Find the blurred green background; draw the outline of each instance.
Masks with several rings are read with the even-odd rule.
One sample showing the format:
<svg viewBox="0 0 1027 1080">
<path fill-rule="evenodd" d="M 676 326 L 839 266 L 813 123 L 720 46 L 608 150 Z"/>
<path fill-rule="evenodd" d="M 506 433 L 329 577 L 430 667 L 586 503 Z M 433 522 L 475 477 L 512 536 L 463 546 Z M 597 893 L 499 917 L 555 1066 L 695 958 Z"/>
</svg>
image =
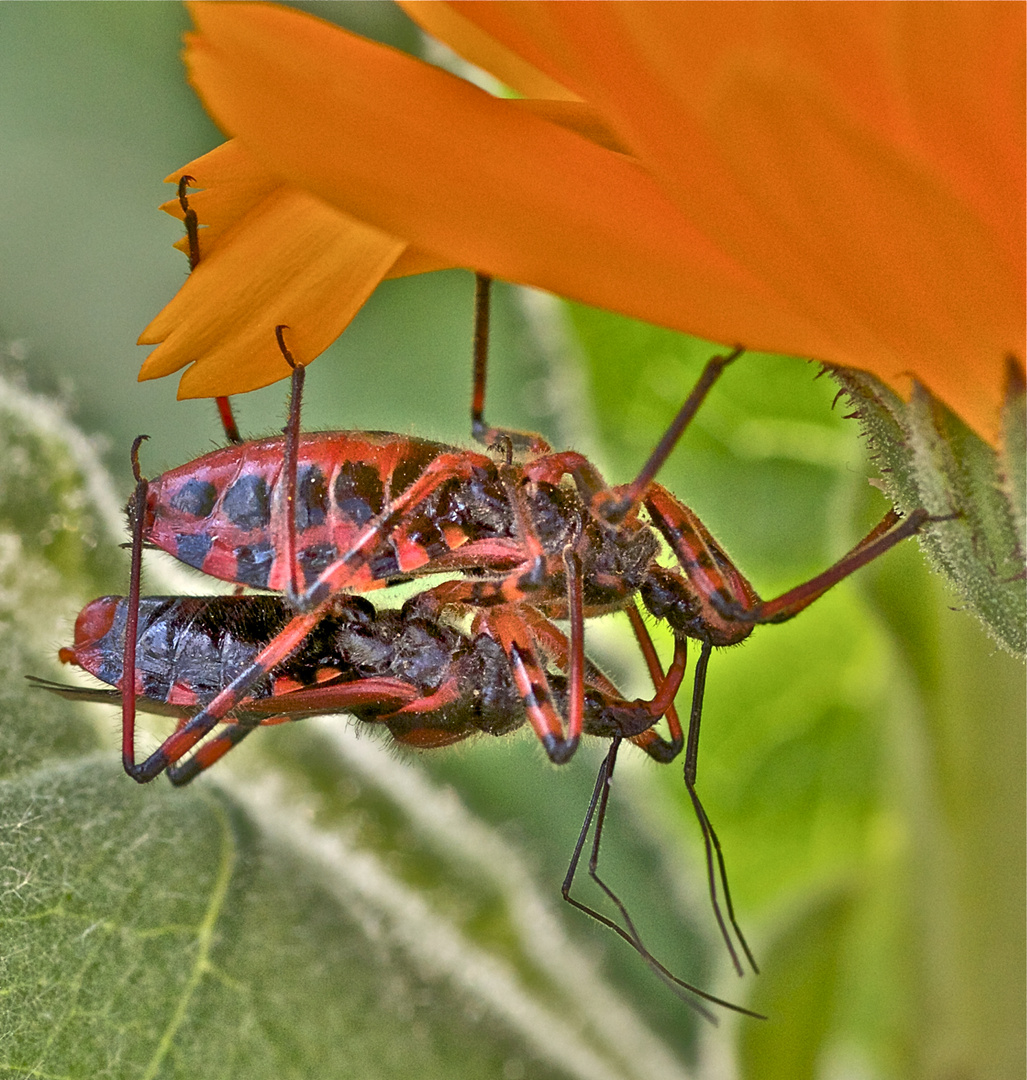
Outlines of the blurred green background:
<svg viewBox="0 0 1027 1080">
<path fill-rule="evenodd" d="M 560 907 L 558 890 L 603 750 L 592 746 L 555 770 L 527 734 L 423 755 L 385 751 L 375 737 L 353 740 L 343 719 L 262 732 L 194 789 L 138 788 L 120 773 L 112 710 L 87 712 L 25 689 L 23 674 L 52 676 L 80 605 L 96 593 L 125 591 L 128 567 L 109 520 L 129 493 L 128 445 L 145 431 L 144 468 L 150 475 L 202 453 L 221 440 L 212 402 L 175 402 L 175 380 L 137 384 L 139 333 L 186 277 L 177 223 L 158 212 L 165 176 L 221 140 L 184 81 L 178 55 L 186 14 L 174 3 L 0 4 L 0 792 L 4 877 L 0 966 L 0 1075 L 96 1077 L 532 1077 L 1007 1078 L 1022 1068 L 1024 1038 L 1023 667 L 993 647 L 907 544 L 788 624 L 764 629 L 711 663 L 698 786 L 725 847 L 737 909 L 764 971 L 741 982 L 729 972 L 709 914 L 698 837 L 677 763 L 662 769 L 628 751 L 621 756 L 602 863 L 659 958 L 684 977 L 768 1013 L 770 1020 L 702 1024 L 611 933 Z M 800 360 L 748 355 L 723 378 L 660 479 L 700 514 L 765 597 L 826 567 L 884 512 L 854 424 L 831 406 L 837 388 Z M 614 483 L 632 477 L 691 386 L 711 348 L 671 333 L 500 286 L 496 302 L 489 418 L 592 453 Z M 336 345 L 309 369 L 305 425 L 391 429 L 467 441 L 472 276 L 454 272 L 384 284 Z M 303 4 L 306 9 L 417 54 L 418 31 L 389 3 Z M 630 694 L 647 690 L 618 619 L 589 628 L 593 651 Z M 282 426 L 287 388 L 282 383 L 235 402 L 243 431 L 257 436 Z M 148 563 L 151 591 L 170 588 L 157 558 Z"/>
</svg>

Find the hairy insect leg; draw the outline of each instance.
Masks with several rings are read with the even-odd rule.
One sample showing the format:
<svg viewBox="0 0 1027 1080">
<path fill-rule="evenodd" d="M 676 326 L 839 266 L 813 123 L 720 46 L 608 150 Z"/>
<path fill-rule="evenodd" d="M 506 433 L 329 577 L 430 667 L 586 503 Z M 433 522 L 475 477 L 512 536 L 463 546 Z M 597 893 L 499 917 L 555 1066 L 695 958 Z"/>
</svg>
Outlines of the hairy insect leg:
<svg viewBox="0 0 1027 1080">
<path fill-rule="evenodd" d="M 309 613 L 295 616 L 261 651 L 247 667 L 206 706 L 165 740 L 144 762 L 136 764 L 134 756 L 134 739 L 130 741 L 123 727 L 123 758 L 126 772 L 140 783 L 148 782 L 181 758 L 199 742 L 243 700 L 252 686 L 298 647 L 327 611 L 327 602 Z M 131 640 L 134 665 L 135 628 L 126 625 L 126 663 Z M 123 698 L 125 705 L 132 699 L 132 713 L 134 721 L 134 694 L 124 693 Z"/>
<path fill-rule="evenodd" d="M 654 584 L 661 577 L 673 581 L 676 596 L 672 596 L 665 615 L 677 634 L 683 633 L 719 646 L 737 643 L 751 634 L 752 626 L 722 614 L 716 601 L 721 597 L 746 609 L 760 602 L 759 596 L 745 577 L 733 563 L 694 512 L 659 484 L 654 482 L 649 487 L 643 504 L 654 525 L 670 546 L 676 558 L 680 574 L 667 570 L 652 576 Z M 645 605 L 654 610 L 648 598 Z"/>
<path fill-rule="evenodd" d="M 309 612 L 331 595 L 347 588 L 359 588 L 363 583 L 356 576 L 366 567 L 369 554 L 393 526 L 431 496 L 442 484 L 451 479 L 467 480 L 472 474 L 473 468 L 461 453 L 447 453 L 435 458 L 414 482 L 390 503 L 388 508 L 370 521 L 348 551 L 324 570 L 308 585 L 300 580 L 296 518 L 302 397 L 306 367 L 294 360 L 284 338 L 285 325 L 277 325 L 275 331 L 281 354 L 292 371 L 289 413 L 284 432 L 281 494 L 274 510 L 271 530 L 273 546 L 283 553 L 284 564 L 289 568 L 289 579 L 285 591 L 290 603 L 301 612 Z"/>
<path fill-rule="evenodd" d="M 680 753 L 684 745 L 684 735 L 675 706 L 672 701 L 665 713 L 671 738 L 665 740 L 653 727 L 629 740 L 659 763 L 668 763 Z M 659 688 L 666 680 L 650 635 L 635 604 L 633 602 L 625 609 L 639 645 L 654 685 Z M 682 660 L 682 675 L 687 657 L 687 638 L 676 637 L 676 652 L 680 648 Z"/>
<path fill-rule="evenodd" d="M 568 738 L 578 742 L 583 728 L 584 707 L 585 673 L 583 595 L 582 568 L 581 560 L 569 543 L 563 551 L 567 589 L 567 598 L 569 629 L 568 687 L 569 691 L 567 724 Z"/>
<path fill-rule="evenodd" d="M 253 732 L 262 724 L 232 723 L 224 725 L 224 730 L 214 738 L 200 746 L 196 753 L 186 760 L 169 766 L 166 771 L 167 777 L 173 786 L 184 786 L 208 769 Z"/>
<path fill-rule="evenodd" d="M 544 549 L 536 531 L 524 487 L 519 481 L 517 473 L 508 461 L 506 465 L 500 467 L 499 472 L 511 506 L 514 511 L 516 526 L 516 534 L 523 549 L 525 569 L 520 569 L 510 576 L 510 580 L 519 588 L 530 591 L 535 584 L 546 576 L 546 557 Z"/>
<path fill-rule="evenodd" d="M 398 523 L 448 480 L 465 480 L 471 477 L 474 467 L 463 453 L 442 453 L 433 460 L 415 481 L 392 502 L 386 510 L 370 520 L 348 550 L 321 572 L 305 591 L 295 594 L 287 593 L 290 603 L 301 612 L 309 612 L 343 589 L 375 588 L 382 584 L 372 577 L 360 578 L 361 571 L 366 571 L 369 557 L 384 536 L 388 535 Z"/>
<path fill-rule="evenodd" d="M 355 681 L 331 682 L 292 690 L 266 698 L 248 699 L 235 711 L 239 720 L 246 723 L 274 724 L 334 712 L 342 713 L 358 709 L 363 713 L 373 705 L 381 715 L 375 719 L 385 719 L 420 699 L 420 692 L 415 685 L 403 679 L 376 676 L 361 678 Z"/>
<path fill-rule="evenodd" d="M 570 692 L 568 704 L 568 733 L 570 738 L 577 739 L 583 724 L 586 663 L 584 653 L 584 629 L 582 563 L 577 554 L 569 544 L 563 551 L 568 593 L 567 605 L 570 628 L 568 654 L 566 666 Z M 681 640 L 676 642 L 674 659 L 666 678 L 660 670 L 653 676 L 655 695 L 649 702 L 637 700 L 626 708 L 642 709 L 647 720 L 653 723 L 673 708 L 673 702 L 684 674 L 687 656 L 685 642 Z"/>
<path fill-rule="evenodd" d="M 136 654 L 144 524 L 148 482 L 141 474 L 139 462 L 139 448 L 147 436 L 139 436 L 134 440 L 131 450 L 131 463 L 136 485 L 131 502 L 132 532 L 130 584 L 126 617 L 122 670 L 122 752 L 124 769 L 132 776 L 136 766 L 134 748 L 137 688 L 136 683 Z"/>
<path fill-rule="evenodd" d="M 623 731 L 650 726 L 671 710 L 686 669 L 687 647 L 683 640 L 676 641 L 674 658 L 666 674 L 660 671 L 654 676 L 655 691 L 652 699 L 626 700 L 612 683 L 583 653 L 583 612 L 576 621 L 573 611 L 580 610 L 580 568 L 572 551 L 566 571 L 578 598 L 571 595 L 568 602 L 572 632 L 570 640 L 536 608 L 524 603 L 497 603 L 495 607 L 481 607 L 476 590 L 478 583 L 461 581 L 445 582 L 418 595 L 415 601 L 419 616 L 436 619 L 446 607 L 478 611 L 473 625 L 475 633 L 485 633 L 499 641 L 508 657 L 516 684 L 524 699 L 531 726 L 548 750 L 548 740 L 552 735 L 563 739 L 564 726 L 554 708 L 534 711 L 529 703 L 539 697 L 550 700 L 544 669 L 538 655 L 538 648 L 561 670 L 568 673 L 569 688 L 581 682 L 581 711 L 583 717 L 585 689 L 594 690 L 605 697 L 608 711 L 622 714 Z M 577 728 L 577 705 L 571 692 L 566 728 L 569 739 Z M 582 643 L 579 657 L 575 658 L 574 625 L 579 619 L 581 628 L 577 639 Z M 565 758 L 550 757 L 558 763 L 567 759 L 573 751 L 564 750 Z"/>
<path fill-rule="evenodd" d="M 570 661 L 570 645 L 567 637 L 548 619 L 538 609 L 526 604 L 517 607 L 520 615 L 530 628 L 536 641 L 546 655 L 563 671 L 569 671 Z M 620 692 L 595 664 L 588 660 L 586 655 L 584 662 L 584 680 L 587 686 L 595 689 L 610 699 L 620 698 Z"/>
<path fill-rule="evenodd" d="M 523 475 L 529 480 L 535 483 L 547 483 L 557 486 L 564 476 L 569 476 L 574 482 L 582 499 L 590 506 L 600 493 L 605 497 L 609 496 L 610 490 L 606 482 L 597 469 L 584 455 L 574 451 L 561 451 L 543 455 L 523 465 Z"/>
<path fill-rule="evenodd" d="M 484 411 L 491 311 L 491 277 L 477 272 L 475 279 L 473 350 L 473 381 L 471 415 L 472 438 L 486 446 L 496 442 L 495 433 L 484 421 Z"/>
<path fill-rule="evenodd" d="M 219 396 L 215 400 L 221 422 L 227 441 L 234 445 L 240 445 L 243 441 L 236 422 L 229 397 L 225 396 Z"/>
<path fill-rule="evenodd" d="M 337 684 L 304 688 L 265 698 L 243 700 L 237 716 L 225 716 L 222 731 L 199 747 L 192 757 L 169 766 L 165 772 L 174 786 L 184 786 L 208 769 L 256 729 L 300 720 L 309 716 L 374 706 L 382 715 L 376 719 L 385 721 L 403 713 L 407 706 L 413 709 L 420 705 L 422 713 L 441 707 L 455 695 L 445 695 L 443 687 L 432 698 L 418 699 L 417 687 L 400 679 L 377 677 Z M 176 731 L 180 731 L 189 723 L 191 715 L 180 717 Z"/>
<path fill-rule="evenodd" d="M 276 508 L 275 519 L 272 526 L 272 537 L 276 548 L 284 552 L 285 563 L 289 569 L 290 579 L 287 592 L 290 598 L 298 596 L 300 592 L 296 519 L 296 500 L 302 395 L 305 378 L 305 366 L 296 363 L 285 343 L 284 332 L 288 327 L 280 325 L 275 328 L 276 337 L 280 351 L 292 371 L 290 400 L 288 418 L 284 433 L 282 476 L 286 483 L 280 488 L 282 496 Z"/>
<path fill-rule="evenodd" d="M 696 786 L 699 736 L 707 667 L 713 646 L 704 641 L 695 670 L 692 703 L 685 754 L 684 780 L 702 834 L 706 857 L 708 884 L 711 903 L 718 926 L 738 975 L 743 975 L 744 971 L 721 911 L 717 896 L 717 882 L 718 872 L 729 922 L 753 971 L 758 974 L 759 970 L 753 954 L 737 921 L 731 897 L 725 860 L 719 839 L 697 793 Z"/>
<path fill-rule="evenodd" d="M 521 616 L 510 606 L 501 606 L 483 613 L 482 620 L 502 647 L 509 661 L 514 682 L 520 694 L 530 725 L 554 764 L 561 764 L 570 759 L 577 747 L 582 729 L 583 711 L 583 698 L 578 701 L 576 716 L 572 708 L 565 735 L 562 721 L 554 706 L 545 669 L 539 657 L 531 631 Z"/>
<path fill-rule="evenodd" d="M 713 1024 L 718 1022 L 716 1015 L 703 1005 L 702 1000 L 759 1019 L 766 1019 L 762 1015 L 715 996 L 679 978 L 655 958 L 643 942 L 623 902 L 598 874 L 599 854 L 615 763 L 621 739 L 615 739 L 602 763 L 561 890 L 562 898 L 572 906 L 613 931 L 633 948 L 651 969 L 683 1000 L 698 1013 Z M 594 827 L 588 867 L 589 876 L 613 904 L 623 922 L 623 926 L 570 894 L 583 850 L 594 822 Z"/>
<path fill-rule="evenodd" d="M 652 672 L 655 690 L 653 698 L 630 701 L 623 699 L 617 687 L 585 656 L 584 681 L 587 687 L 598 691 L 612 701 L 618 698 L 624 706 L 642 708 L 652 722 L 673 711 L 673 701 L 682 680 L 687 660 L 687 646 L 682 642 L 680 649 L 676 646 L 675 657 L 665 676 L 661 668 Z M 529 627 L 536 641 L 557 666 L 564 671 L 570 671 L 570 648 L 567 636 L 535 608 L 525 604 L 518 607 L 519 615 Z"/>
<path fill-rule="evenodd" d="M 698 605 L 702 607 L 701 620 L 714 645 L 727 645 L 743 639 L 755 624 L 783 622 L 797 615 L 836 584 L 885 553 L 897 544 L 920 531 L 927 523 L 951 519 L 933 517 L 923 508 L 918 508 L 902 520 L 893 509 L 844 556 L 822 573 L 771 600 L 763 601 L 693 512 L 659 484 L 652 483 L 646 495 L 645 506 L 654 523 L 672 548 Z"/>
</svg>

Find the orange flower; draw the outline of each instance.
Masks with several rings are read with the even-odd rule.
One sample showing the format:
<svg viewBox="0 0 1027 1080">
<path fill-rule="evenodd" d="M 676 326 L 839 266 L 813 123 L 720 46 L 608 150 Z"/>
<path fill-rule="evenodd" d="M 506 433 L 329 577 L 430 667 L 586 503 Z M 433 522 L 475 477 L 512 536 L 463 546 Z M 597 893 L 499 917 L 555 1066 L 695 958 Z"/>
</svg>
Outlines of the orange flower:
<svg viewBox="0 0 1027 1080">
<path fill-rule="evenodd" d="M 193 201 L 207 229 L 204 261 L 141 340 L 165 342 L 145 363 L 141 377 L 166 374 L 195 359 L 180 391 L 185 397 L 229 393 L 265 384 L 288 373 L 274 353 L 273 325 L 289 323 L 298 356 L 316 355 L 344 327 L 381 277 L 448 265 L 469 267 L 707 338 L 869 370 L 906 396 L 915 378 L 994 443 L 1009 354 L 1025 356 L 1024 6 L 1020 4 L 796 4 L 487 2 L 404 3 L 412 19 L 528 98 L 498 99 L 448 73 L 303 14 L 270 5 L 195 3 L 187 59 L 191 79 L 217 122 L 237 140 L 184 169 L 208 189 Z"/>
</svg>

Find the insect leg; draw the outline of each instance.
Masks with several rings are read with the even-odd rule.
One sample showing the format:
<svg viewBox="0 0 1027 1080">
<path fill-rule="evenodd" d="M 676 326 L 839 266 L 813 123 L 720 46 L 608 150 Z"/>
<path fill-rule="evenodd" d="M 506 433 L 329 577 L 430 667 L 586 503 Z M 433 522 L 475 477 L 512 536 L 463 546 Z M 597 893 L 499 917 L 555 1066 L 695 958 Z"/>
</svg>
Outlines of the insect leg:
<svg viewBox="0 0 1027 1080">
<path fill-rule="evenodd" d="M 699 1001 L 693 999 L 692 995 L 703 1000 L 758 1019 L 765 1019 L 762 1015 L 717 997 L 679 978 L 657 960 L 644 944 L 622 901 L 598 874 L 599 851 L 617 753 L 621 739 L 614 739 L 610 749 L 600 768 L 584 821 L 574 848 L 567 873 L 561 887 L 561 894 L 564 900 L 596 921 L 612 930 L 632 947 L 655 973 L 661 978 L 692 1008 L 711 1023 L 717 1024 L 717 1017 Z M 579 862 L 593 821 L 595 825 L 589 863 L 589 875 L 615 906 L 624 924 L 618 923 L 570 895 Z"/>
<path fill-rule="evenodd" d="M 193 756 L 182 762 L 170 765 L 166 770 L 168 778 L 174 786 L 184 786 L 208 769 L 261 725 L 248 723 L 233 723 L 225 725 L 222 732 L 199 748 Z"/>
<path fill-rule="evenodd" d="M 644 503 L 651 520 L 673 550 L 681 572 L 674 582 L 677 595 L 670 605 L 677 610 L 677 619 L 667 615 L 675 630 L 719 646 L 736 643 L 751 634 L 751 625 L 721 613 L 721 608 L 715 602 L 719 597 L 729 604 L 738 605 L 739 610 L 749 610 L 760 603 L 759 596 L 696 515 L 679 500 L 655 481 L 649 487 Z M 650 575 L 655 582 L 660 575 Z M 669 571 L 662 576 L 668 580 Z"/>
<path fill-rule="evenodd" d="M 539 434 L 489 426 L 484 419 L 484 414 L 489 336 L 492 278 L 477 272 L 475 280 L 475 314 L 473 344 L 473 385 L 471 411 L 471 423 L 472 437 L 478 442 L 488 446 L 500 444 L 506 441 L 513 450 L 526 451 L 532 454 L 546 454 L 551 448 Z"/>
<path fill-rule="evenodd" d="M 725 861 L 719 839 L 696 791 L 697 766 L 700 725 L 708 661 L 713 647 L 704 641 L 696 667 L 692 702 L 685 756 L 684 779 L 702 834 L 706 855 L 708 882 L 711 902 L 717 923 L 738 975 L 744 973 L 719 906 L 717 895 L 717 873 L 718 869 L 729 921 L 754 972 L 758 973 L 758 966 L 736 919 L 731 898 Z"/>
<path fill-rule="evenodd" d="M 673 714 L 673 702 L 685 673 L 687 658 L 687 645 L 685 639 L 676 639 L 674 658 L 665 676 L 656 660 L 656 669 L 651 671 L 655 689 L 652 699 L 625 700 L 619 691 L 594 664 L 584 657 L 583 682 L 585 687 L 597 691 L 604 699 L 603 711 L 608 715 L 620 715 L 622 731 L 648 729 L 639 735 L 626 736 L 645 750 L 652 740 L 646 738 L 653 724 L 663 716 Z M 535 641 L 559 668 L 569 673 L 572 666 L 571 648 L 567 637 L 530 605 L 519 605 L 517 609 L 519 617 L 529 628 Z M 674 713 L 672 724 L 680 728 Z M 657 760 L 664 760 L 656 754 L 651 754 Z"/>
<path fill-rule="evenodd" d="M 653 727 L 629 740 L 659 763 L 668 763 L 680 753 L 684 745 L 684 736 L 676 709 L 672 702 L 665 712 L 671 737 L 669 741 L 660 736 Z M 636 606 L 633 602 L 625 609 L 655 686 L 659 687 L 664 681 L 664 674 L 650 636 Z M 675 645 L 682 650 L 683 664 L 686 659 L 687 638 L 677 636 Z"/>
<path fill-rule="evenodd" d="M 519 606 L 518 610 L 522 618 L 528 625 L 536 641 L 543 651 L 562 671 L 569 671 L 570 657 L 568 638 L 548 619 L 540 613 L 538 609 L 525 604 Z M 608 678 L 585 656 L 584 680 L 586 685 L 597 690 L 611 700 L 620 698 L 620 692 Z"/>
<path fill-rule="evenodd" d="M 228 442 L 234 445 L 240 445 L 243 441 L 236 422 L 229 397 L 225 396 L 218 396 L 215 400 L 224 432 Z"/>
<path fill-rule="evenodd" d="M 668 457 L 724 369 L 742 355 L 744 348 L 738 345 L 727 355 L 713 357 L 706 364 L 697 383 L 634 481 L 629 484 L 618 487 L 614 498 L 607 498 L 598 503 L 596 508 L 603 518 L 612 523 L 619 522 L 632 513 L 641 503 L 651 482 Z"/>
<path fill-rule="evenodd" d="M 923 526 L 931 521 L 944 519 L 932 518 L 926 509 L 920 507 L 901 520 L 894 510 L 890 510 L 876 527 L 837 562 L 817 576 L 773 599 L 745 606 L 729 602 L 718 596 L 711 597 L 714 605 L 724 616 L 746 624 L 777 623 L 787 621 L 802 611 L 837 583 L 886 552 L 902 541 L 918 533 Z"/>
<path fill-rule="evenodd" d="M 222 719 L 244 699 L 251 686 L 297 648 L 323 616 L 328 605 L 324 604 L 309 613 L 295 616 L 261 651 L 249 665 L 204 708 L 171 735 L 144 762 L 137 764 L 134 759 L 134 744 L 123 734 L 123 755 L 126 772 L 140 783 L 148 782 L 169 766 L 177 761 L 210 732 Z M 126 626 L 126 661 L 131 641 L 134 664 L 134 627 Z M 134 715 L 134 695 L 124 694 L 123 701 L 133 698 L 133 719 Z"/>
<path fill-rule="evenodd" d="M 489 340 L 492 277 L 479 273 L 475 277 L 475 315 L 473 341 L 473 382 L 471 416 L 472 437 L 478 442 L 489 445 L 495 442 L 495 436 L 484 420 L 484 410 Z"/>
<path fill-rule="evenodd" d="M 136 679 L 136 652 L 141 576 L 141 568 L 146 499 L 148 490 L 148 482 L 141 474 L 138 457 L 140 445 L 148 436 L 139 436 L 134 440 L 131 452 L 131 460 L 136 486 L 131 502 L 133 535 L 131 554 L 130 587 L 126 614 L 125 637 L 122 668 L 122 751 L 124 768 L 131 776 L 135 768 L 134 741 L 137 690 Z"/>
<path fill-rule="evenodd" d="M 381 513 L 370 520 L 348 550 L 322 571 L 305 592 L 287 596 L 291 604 L 300 611 L 309 612 L 333 595 L 345 588 L 376 587 L 381 584 L 371 578 L 361 579 L 360 572 L 367 569 L 367 561 L 376 546 L 409 512 L 427 499 L 438 488 L 449 479 L 466 480 L 472 475 L 473 467 L 461 453 L 445 453 L 432 460 L 424 472 Z"/>
<path fill-rule="evenodd" d="M 333 682 L 300 688 L 265 698 L 247 699 L 235 712 L 241 722 L 266 724 L 298 720 L 317 715 L 352 712 L 362 720 L 373 722 L 391 715 L 421 697 L 419 689 L 408 681 L 389 677 L 362 677 L 352 681 Z"/>
<path fill-rule="evenodd" d="M 561 719 L 554 706 L 544 666 L 540 661 L 530 629 L 521 616 L 509 605 L 484 612 L 482 618 L 489 631 L 500 643 L 509 660 L 514 682 L 521 696 L 529 722 L 550 758 L 556 764 L 562 764 L 572 756 L 578 745 L 581 728 L 580 714 L 576 730 L 571 724 L 565 737 Z"/>
<path fill-rule="evenodd" d="M 178 198 L 183 214 L 183 221 L 187 236 L 189 267 L 191 273 L 200 262 L 199 226 L 197 214 L 189 205 L 187 190 L 190 185 L 195 183 L 194 178 L 184 174 L 178 181 Z M 232 410 L 230 399 L 226 396 L 215 397 L 220 419 L 227 439 L 231 443 L 237 445 L 242 442 Z"/>
<path fill-rule="evenodd" d="M 203 744 L 189 760 L 167 767 L 168 779 L 176 786 L 185 785 L 216 762 L 258 727 L 300 720 L 312 715 L 359 710 L 359 719 L 372 722 L 392 718 L 398 706 L 416 705 L 417 688 L 402 680 L 380 677 L 371 677 L 348 682 L 303 688 L 265 698 L 244 701 L 240 707 L 238 719 L 233 718 L 216 737 Z M 180 730 L 188 722 L 184 720 L 179 725 Z"/>
<path fill-rule="evenodd" d="M 568 544 L 563 552 L 568 595 L 567 599 L 569 624 L 568 705 L 567 727 L 568 739 L 576 745 L 582 732 L 584 709 L 584 674 L 585 668 L 582 563 L 572 546 Z"/>
<path fill-rule="evenodd" d="M 282 476 L 285 482 L 281 488 L 282 496 L 276 509 L 276 520 L 272 530 L 274 545 L 284 551 L 285 562 L 289 569 L 290 578 L 287 592 L 290 598 L 298 595 L 300 591 L 298 558 L 297 554 L 296 499 L 302 393 L 305 379 L 305 367 L 295 362 L 284 341 L 285 325 L 278 325 L 275 329 L 279 349 L 292 371 L 290 400 L 288 419 L 284 434 Z"/>
</svg>

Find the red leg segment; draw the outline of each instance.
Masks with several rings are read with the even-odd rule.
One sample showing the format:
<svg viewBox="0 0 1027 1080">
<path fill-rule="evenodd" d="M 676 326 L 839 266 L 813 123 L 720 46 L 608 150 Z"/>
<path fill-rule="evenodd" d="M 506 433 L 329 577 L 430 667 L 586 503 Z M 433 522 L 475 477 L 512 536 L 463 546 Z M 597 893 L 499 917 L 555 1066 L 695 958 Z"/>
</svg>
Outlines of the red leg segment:
<svg viewBox="0 0 1027 1080">
<path fill-rule="evenodd" d="M 900 519 L 892 509 L 876 527 L 835 564 L 809 581 L 794 588 L 776 598 L 741 607 L 714 596 L 713 602 L 724 616 L 748 625 L 785 622 L 797 615 L 836 584 L 904 540 L 916 534 L 932 518 L 924 508 L 918 508 L 904 519 Z"/>
<path fill-rule="evenodd" d="M 680 753 L 684 745 L 683 733 L 675 706 L 672 701 L 664 713 L 671 736 L 670 741 L 663 739 L 653 727 L 629 740 L 659 763 L 668 763 Z M 665 682 L 663 670 L 649 634 L 636 606 L 632 604 L 626 610 L 654 685 L 658 687 Z M 683 661 L 686 656 L 687 638 L 676 638 L 676 646 L 681 649 Z"/>
</svg>

